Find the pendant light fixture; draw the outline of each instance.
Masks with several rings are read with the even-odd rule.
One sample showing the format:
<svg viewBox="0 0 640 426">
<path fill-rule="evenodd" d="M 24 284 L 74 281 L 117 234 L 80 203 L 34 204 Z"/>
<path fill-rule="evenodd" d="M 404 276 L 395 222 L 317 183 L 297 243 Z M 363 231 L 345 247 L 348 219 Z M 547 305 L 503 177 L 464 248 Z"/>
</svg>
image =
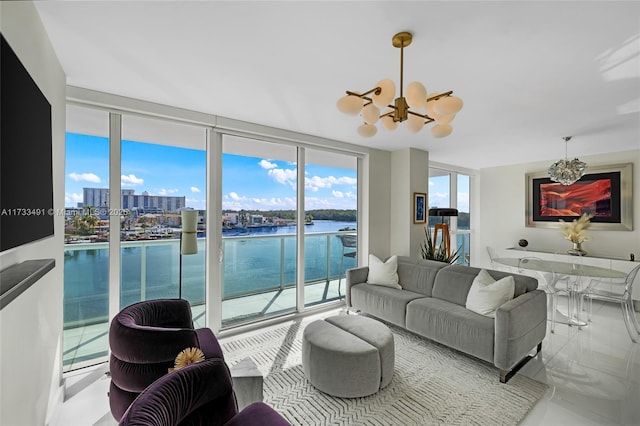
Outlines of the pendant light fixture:
<svg viewBox="0 0 640 426">
<path fill-rule="evenodd" d="M 576 182 L 584 175 L 587 164 L 576 158 L 572 160 L 568 160 L 567 155 L 567 147 L 568 141 L 572 139 L 571 135 L 562 138 L 565 142 L 565 158 L 557 161 L 549 167 L 548 172 L 551 180 L 562 184 L 563 185 L 570 185 Z"/>
<path fill-rule="evenodd" d="M 361 115 L 364 121 L 358 128 L 358 133 L 364 137 L 370 137 L 376 134 L 377 130 L 375 123 L 380 120 L 383 127 L 388 130 L 397 129 L 398 123 L 405 122 L 408 130 L 413 133 L 420 131 L 425 124 L 436 122 L 431 131 L 434 137 L 446 137 L 452 132 L 451 122 L 463 105 L 462 99 L 452 96 L 452 91 L 441 93 L 432 93 L 428 95 L 425 86 L 419 82 L 412 82 L 407 87 L 406 98 L 403 93 L 403 60 L 404 48 L 412 43 L 412 34 L 408 32 L 401 32 L 393 36 L 392 41 L 393 46 L 400 49 L 400 96 L 394 100 L 395 94 L 395 83 L 389 79 L 381 80 L 374 88 L 363 93 L 346 91 L 346 95 L 338 100 L 337 106 L 340 111 L 349 115 Z M 421 109 L 427 113 L 416 111 Z"/>
</svg>

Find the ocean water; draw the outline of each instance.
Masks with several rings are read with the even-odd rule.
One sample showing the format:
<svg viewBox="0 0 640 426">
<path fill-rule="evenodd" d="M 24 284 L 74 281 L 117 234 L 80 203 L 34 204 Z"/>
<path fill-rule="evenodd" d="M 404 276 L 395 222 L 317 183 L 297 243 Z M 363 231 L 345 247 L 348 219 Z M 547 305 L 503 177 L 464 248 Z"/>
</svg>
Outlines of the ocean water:
<svg viewBox="0 0 640 426">
<path fill-rule="evenodd" d="M 223 299 L 295 285 L 296 271 L 296 227 L 251 229 L 249 233 L 235 236 L 223 235 L 224 264 L 223 273 Z M 102 244 L 84 245 L 77 250 L 71 245 L 65 248 L 64 277 L 64 323 L 67 328 L 105 321 L 108 317 L 108 294 L 109 264 L 108 245 Z M 177 240 L 150 242 L 123 243 L 121 253 L 121 307 L 143 300 L 158 298 L 178 297 L 180 276 L 180 264 L 179 247 Z M 337 278 L 347 269 L 355 266 L 355 259 L 343 256 L 343 247 L 335 232 L 346 227 L 356 229 L 356 222 L 322 221 L 317 219 L 313 225 L 305 225 L 305 282 L 311 282 Z M 199 249 L 197 255 L 182 256 L 182 296 L 194 304 L 205 303 L 205 239 L 198 239 Z M 354 250 L 346 247 L 345 252 Z"/>
</svg>

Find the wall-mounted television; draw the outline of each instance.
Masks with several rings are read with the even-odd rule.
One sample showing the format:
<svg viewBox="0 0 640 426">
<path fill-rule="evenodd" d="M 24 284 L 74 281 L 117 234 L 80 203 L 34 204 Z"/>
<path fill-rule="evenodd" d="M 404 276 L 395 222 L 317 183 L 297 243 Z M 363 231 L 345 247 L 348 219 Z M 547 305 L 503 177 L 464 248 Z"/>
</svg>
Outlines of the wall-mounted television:
<svg viewBox="0 0 640 426">
<path fill-rule="evenodd" d="M 0 54 L 0 252 L 54 235 L 52 154 L 52 128 L 51 105 L 2 34 L 0 34 L 1 41 Z"/>
</svg>

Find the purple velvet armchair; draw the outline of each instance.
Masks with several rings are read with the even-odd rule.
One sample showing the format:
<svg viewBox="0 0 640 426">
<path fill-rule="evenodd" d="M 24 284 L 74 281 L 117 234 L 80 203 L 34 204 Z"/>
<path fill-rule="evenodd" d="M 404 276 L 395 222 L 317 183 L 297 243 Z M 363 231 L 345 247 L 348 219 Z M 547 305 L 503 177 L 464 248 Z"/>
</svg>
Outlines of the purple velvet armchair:
<svg viewBox="0 0 640 426">
<path fill-rule="evenodd" d="M 221 359 L 213 358 L 184 367 L 160 378 L 144 390 L 134 401 L 123 415 L 119 424 L 123 426 L 196 426 L 232 426 L 247 425 L 281 426 L 290 425 L 282 416 L 266 404 L 259 402 L 249 405 L 238 413 L 232 386 L 232 380 L 225 362 Z"/>
<path fill-rule="evenodd" d="M 208 328 L 194 329 L 190 305 L 185 299 L 160 299 L 141 302 L 125 307 L 111 322 L 109 340 L 111 352 L 110 361 L 111 380 L 109 398 L 111 412 L 116 420 L 120 420 L 123 414 L 138 395 L 148 386 L 168 372 L 168 368 L 173 367 L 175 358 L 179 352 L 188 347 L 198 347 L 205 353 L 205 359 L 215 358 L 223 360 L 222 350 L 212 331 Z"/>
</svg>

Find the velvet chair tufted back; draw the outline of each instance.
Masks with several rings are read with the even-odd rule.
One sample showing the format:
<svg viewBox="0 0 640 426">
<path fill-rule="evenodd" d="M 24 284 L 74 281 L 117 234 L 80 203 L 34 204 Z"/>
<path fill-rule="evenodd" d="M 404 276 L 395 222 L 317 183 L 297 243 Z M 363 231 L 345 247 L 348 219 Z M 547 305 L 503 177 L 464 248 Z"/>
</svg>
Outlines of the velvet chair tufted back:
<svg viewBox="0 0 640 426">
<path fill-rule="evenodd" d="M 205 358 L 223 358 L 222 350 L 210 329 L 194 329 L 189 302 L 181 299 L 160 299 L 140 302 L 126 307 L 112 320 L 109 335 L 111 353 L 110 362 L 111 384 L 109 394 L 111 412 L 117 421 L 141 391 L 156 380 L 167 374 L 168 368 L 173 367 L 175 358 L 179 352 L 188 347 L 199 347 L 205 354 Z"/>
<path fill-rule="evenodd" d="M 290 424 L 268 405 L 261 403 L 254 403 L 245 408 L 242 412 L 238 413 L 232 387 L 232 380 L 226 365 L 222 359 L 210 359 L 182 368 L 160 378 L 142 392 L 124 414 L 120 422 L 120 426 L 220 426 L 224 425 L 263 426 L 283 426 Z"/>
</svg>

